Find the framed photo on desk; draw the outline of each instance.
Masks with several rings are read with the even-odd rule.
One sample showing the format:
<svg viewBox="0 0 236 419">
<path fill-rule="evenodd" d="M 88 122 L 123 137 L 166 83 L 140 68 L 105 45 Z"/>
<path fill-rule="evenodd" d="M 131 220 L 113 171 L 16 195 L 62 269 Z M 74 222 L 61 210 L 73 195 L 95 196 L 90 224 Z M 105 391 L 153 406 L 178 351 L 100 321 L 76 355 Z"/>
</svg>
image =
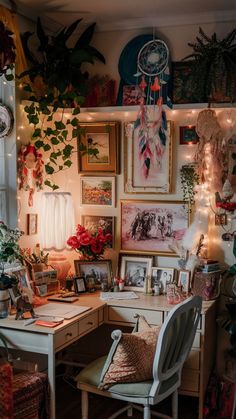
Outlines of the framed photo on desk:
<svg viewBox="0 0 236 419">
<path fill-rule="evenodd" d="M 82 293 L 80 292 L 84 292 L 86 291 L 85 280 L 83 276 L 78 276 L 74 278 L 74 289 L 77 294 Z"/>
</svg>

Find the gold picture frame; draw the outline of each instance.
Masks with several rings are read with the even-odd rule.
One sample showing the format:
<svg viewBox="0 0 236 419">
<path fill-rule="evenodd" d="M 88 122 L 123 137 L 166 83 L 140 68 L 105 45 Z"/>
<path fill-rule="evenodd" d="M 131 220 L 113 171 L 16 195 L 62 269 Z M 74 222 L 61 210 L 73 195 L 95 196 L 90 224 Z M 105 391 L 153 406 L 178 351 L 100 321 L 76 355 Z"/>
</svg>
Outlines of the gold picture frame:
<svg viewBox="0 0 236 419">
<path fill-rule="evenodd" d="M 172 190 L 172 165 L 173 143 L 173 135 L 174 125 L 172 121 L 167 121 L 166 142 L 165 150 L 158 163 L 154 155 L 151 163 L 150 164 L 150 168 L 148 176 L 143 176 L 142 163 L 140 159 L 140 152 L 139 147 L 140 141 L 138 141 L 136 129 L 134 127 L 134 122 L 128 122 L 125 124 L 124 143 L 124 192 L 131 194 L 169 194 Z M 154 165 L 159 164 L 159 169 Z M 155 149 L 154 144 L 153 147 Z"/>
<path fill-rule="evenodd" d="M 108 173 L 120 173 L 120 122 L 116 121 L 108 121 L 106 122 L 95 122 L 87 123 L 81 122 L 80 125 L 81 132 L 79 140 L 80 142 L 86 149 L 85 153 L 78 151 L 78 173 L 92 173 L 96 172 L 101 173 L 105 172 Z M 95 153 L 87 152 L 90 150 L 95 150 Z"/>
<path fill-rule="evenodd" d="M 147 254 L 173 256 L 177 256 L 172 247 L 176 241 L 181 241 L 189 225 L 190 219 L 189 213 L 184 206 L 184 201 L 155 201 L 133 200 L 121 200 L 120 220 L 121 218 L 120 227 L 121 228 L 120 237 L 121 243 L 120 248 L 120 252 L 126 253 Z"/>
</svg>

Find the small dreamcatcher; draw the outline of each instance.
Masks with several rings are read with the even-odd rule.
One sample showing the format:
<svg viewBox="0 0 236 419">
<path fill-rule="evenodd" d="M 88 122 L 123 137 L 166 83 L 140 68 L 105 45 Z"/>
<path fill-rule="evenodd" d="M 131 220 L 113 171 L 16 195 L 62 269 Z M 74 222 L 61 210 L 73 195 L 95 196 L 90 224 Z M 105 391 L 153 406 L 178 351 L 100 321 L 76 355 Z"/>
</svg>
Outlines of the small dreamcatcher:
<svg viewBox="0 0 236 419">
<path fill-rule="evenodd" d="M 167 46 L 164 41 L 158 39 L 154 39 L 144 44 L 140 50 L 137 57 L 137 73 L 134 75 L 137 77 L 141 76 L 141 81 L 138 85 L 142 92 L 142 98 L 137 118 L 133 128 L 138 130 L 137 137 L 139 144 L 139 156 L 141 173 L 146 180 L 149 175 L 151 167 L 155 165 L 157 171 L 162 171 L 162 167 L 163 157 L 165 153 L 167 142 L 167 127 L 166 114 L 162 107 L 163 100 L 162 93 L 162 86 L 167 83 L 169 76 L 169 69 L 168 65 L 169 57 L 169 51 Z M 152 122 L 149 121 L 149 115 L 147 105 L 154 104 Z"/>
</svg>

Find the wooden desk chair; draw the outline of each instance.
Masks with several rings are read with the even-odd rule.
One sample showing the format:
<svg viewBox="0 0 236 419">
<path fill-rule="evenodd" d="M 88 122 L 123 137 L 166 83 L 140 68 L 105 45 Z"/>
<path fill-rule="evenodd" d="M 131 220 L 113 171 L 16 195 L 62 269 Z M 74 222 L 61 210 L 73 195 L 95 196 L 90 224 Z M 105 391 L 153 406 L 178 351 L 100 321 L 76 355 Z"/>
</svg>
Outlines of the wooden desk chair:
<svg viewBox="0 0 236 419">
<path fill-rule="evenodd" d="M 82 390 L 82 419 L 88 419 L 88 392 L 128 402 L 126 406 L 107 419 L 113 419 L 128 409 L 128 415 L 132 416 L 132 407 L 144 410 L 143 419 L 151 419 L 150 405 L 155 405 L 172 394 L 172 419 L 178 419 L 178 394 L 177 390 L 181 382 L 181 374 L 182 368 L 192 346 L 200 316 L 202 300 L 198 295 L 187 299 L 173 308 L 169 313 L 161 327 L 156 346 L 152 369 L 152 379 L 141 382 L 122 383 L 111 385 L 108 389 L 104 390 L 99 388 L 104 371 L 112 361 L 117 347 L 117 343 L 122 339 L 122 332 L 119 330 L 113 332 L 112 337 L 114 341 L 107 357 L 100 358 L 90 364 L 81 371 L 77 378 L 77 387 Z M 155 415 L 164 418 L 171 418 L 169 416 L 151 412 Z"/>
</svg>

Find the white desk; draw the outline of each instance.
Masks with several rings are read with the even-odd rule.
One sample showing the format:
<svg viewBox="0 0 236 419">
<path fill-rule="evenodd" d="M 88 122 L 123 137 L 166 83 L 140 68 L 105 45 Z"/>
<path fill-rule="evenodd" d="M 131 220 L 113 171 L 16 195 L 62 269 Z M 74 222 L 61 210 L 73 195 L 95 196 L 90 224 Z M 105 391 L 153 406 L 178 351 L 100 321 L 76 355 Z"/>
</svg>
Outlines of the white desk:
<svg viewBox="0 0 236 419">
<path fill-rule="evenodd" d="M 9 318 L 0 320 L 0 328 L 3 333 L 11 342 L 13 347 L 23 350 L 47 355 L 48 359 L 48 373 L 51 395 L 51 419 L 55 419 L 55 354 L 79 339 L 86 334 L 95 329 L 103 323 L 111 323 L 117 326 L 121 325 L 132 326 L 134 323 L 134 316 L 136 313 L 143 314 L 151 325 L 161 325 L 165 317 L 173 306 L 166 303 L 166 297 L 162 296 L 155 297 L 149 296 L 139 293 L 139 299 L 129 300 L 111 300 L 105 303 L 99 299 L 100 292 L 92 294 L 80 296 L 79 300 L 76 304 L 93 307 L 90 311 L 84 313 L 79 316 L 67 321 L 53 329 L 34 325 L 24 326 L 22 322 Z M 183 369 L 182 380 L 180 391 L 181 394 L 194 396 L 199 398 L 199 419 L 203 418 L 203 410 L 204 396 L 209 376 L 215 361 L 216 337 L 215 309 L 216 305 L 214 301 L 209 302 L 204 302 L 200 321 L 192 349 Z"/>
<path fill-rule="evenodd" d="M 55 419 L 55 357 L 58 352 L 91 331 L 97 328 L 104 320 L 104 311 L 105 303 L 101 301 L 98 295 L 92 294 L 81 298 L 75 304 L 91 307 L 91 310 L 69 320 L 64 320 L 64 322 L 55 328 L 50 328 L 33 325 L 24 326 L 23 321 L 18 320 L 14 320 L 14 316 L 10 316 L 6 319 L 0 319 L 0 329 L 9 342 L 9 347 L 30 352 L 47 355 L 48 363 L 48 374 L 50 390 L 50 403 L 51 413 L 50 418 Z"/>
</svg>

